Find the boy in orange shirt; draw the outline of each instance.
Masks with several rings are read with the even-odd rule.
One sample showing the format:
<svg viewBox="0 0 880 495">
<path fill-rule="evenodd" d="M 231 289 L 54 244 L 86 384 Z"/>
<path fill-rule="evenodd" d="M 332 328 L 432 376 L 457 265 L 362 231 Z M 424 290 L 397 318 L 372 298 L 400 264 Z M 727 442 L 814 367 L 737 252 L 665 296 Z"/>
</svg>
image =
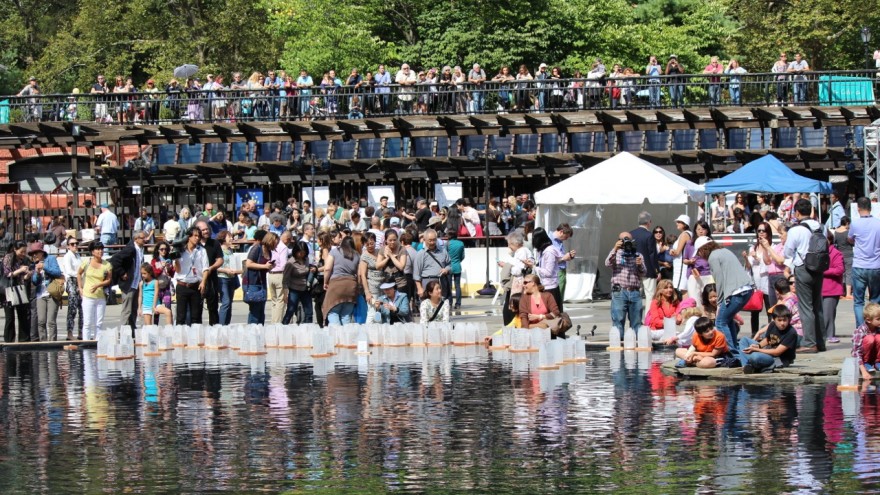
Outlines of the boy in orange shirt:
<svg viewBox="0 0 880 495">
<path fill-rule="evenodd" d="M 723 333 L 716 331 L 712 320 L 706 317 L 699 317 L 694 324 L 695 333 L 691 347 L 687 349 L 679 348 L 674 353 L 679 359 L 675 367 L 690 367 L 694 366 L 704 369 L 715 368 L 718 364 L 718 359 L 722 359 L 728 354 L 729 350 Z"/>
</svg>

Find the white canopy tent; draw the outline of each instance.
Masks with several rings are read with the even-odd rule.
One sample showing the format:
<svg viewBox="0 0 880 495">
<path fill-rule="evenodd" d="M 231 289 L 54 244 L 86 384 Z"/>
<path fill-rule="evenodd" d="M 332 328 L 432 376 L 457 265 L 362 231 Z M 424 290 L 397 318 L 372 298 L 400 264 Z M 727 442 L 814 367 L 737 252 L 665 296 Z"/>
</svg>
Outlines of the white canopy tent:
<svg viewBox="0 0 880 495">
<path fill-rule="evenodd" d="M 561 223 L 570 223 L 575 233 L 567 244 L 578 253 L 577 258 L 568 264 L 565 300 L 580 301 L 591 299 L 598 269 L 601 292 L 610 292 L 610 272 L 604 265 L 604 260 L 620 232 L 635 229 L 639 212 L 648 211 L 653 215 L 653 226 L 663 226 L 669 234 L 677 234 L 673 221 L 678 215 L 688 212 L 688 202 L 702 201 L 704 194 L 703 187 L 626 152 L 622 152 L 609 159 L 535 194 L 538 211 L 535 224 L 551 232 Z M 689 209 L 696 221 L 696 207 Z"/>
</svg>

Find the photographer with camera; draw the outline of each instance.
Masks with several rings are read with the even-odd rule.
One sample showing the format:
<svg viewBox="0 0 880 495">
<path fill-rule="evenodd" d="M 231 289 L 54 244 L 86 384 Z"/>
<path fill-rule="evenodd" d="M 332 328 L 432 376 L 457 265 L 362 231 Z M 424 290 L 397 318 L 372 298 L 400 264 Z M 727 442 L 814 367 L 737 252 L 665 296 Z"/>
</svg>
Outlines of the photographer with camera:
<svg viewBox="0 0 880 495">
<path fill-rule="evenodd" d="M 643 305 L 640 291 L 643 279 L 647 272 L 644 257 L 637 252 L 635 243 L 629 232 L 623 232 L 619 234 L 618 240 L 605 261 L 605 265 L 612 269 L 612 295 L 611 316 L 614 327 L 618 329 L 622 340 L 625 327 L 625 321 L 627 317 L 633 329 L 637 332 L 641 324 Z"/>
</svg>

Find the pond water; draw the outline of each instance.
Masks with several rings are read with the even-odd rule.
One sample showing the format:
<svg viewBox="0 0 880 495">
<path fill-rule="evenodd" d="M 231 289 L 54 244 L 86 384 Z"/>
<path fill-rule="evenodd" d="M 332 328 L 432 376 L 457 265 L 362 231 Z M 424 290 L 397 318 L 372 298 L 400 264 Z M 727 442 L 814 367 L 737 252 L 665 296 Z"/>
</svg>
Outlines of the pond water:
<svg viewBox="0 0 880 495">
<path fill-rule="evenodd" d="M 788 386 L 714 385 L 662 376 L 659 365 L 669 354 L 629 355 L 591 352 L 587 363 L 565 365 L 558 371 L 535 371 L 536 355 L 496 352 L 475 346 L 432 348 L 376 348 L 367 359 L 345 349 L 337 357 L 314 360 L 300 350 L 272 350 L 267 356 L 240 358 L 233 351 L 176 350 L 161 357 L 112 362 L 96 358 L 95 351 L 0 353 L 0 493 L 296 492 L 351 493 L 417 492 L 568 493 L 878 493 L 880 486 L 880 396 L 877 391 L 840 393 L 834 385 Z"/>
</svg>

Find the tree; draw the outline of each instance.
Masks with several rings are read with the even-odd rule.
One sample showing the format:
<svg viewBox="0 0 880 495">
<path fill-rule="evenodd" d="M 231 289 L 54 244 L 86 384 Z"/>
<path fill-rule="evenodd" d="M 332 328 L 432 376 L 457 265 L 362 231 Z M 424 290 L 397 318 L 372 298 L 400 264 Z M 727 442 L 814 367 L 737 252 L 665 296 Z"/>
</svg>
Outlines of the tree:
<svg viewBox="0 0 880 495">
<path fill-rule="evenodd" d="M 880 27 L 880 17 L 875 4 L 858 0 L 730 0 L 730 12 L 734 13 L 741 28 L 731 40 L 732 49 L 748 58 L 747 63 L 756 67 L 757 71 L 768 71 L 777 58 L 780 51 L 801 51 L 813 70 L 860 69 L 864 67 L 864 58 L 859 33 L 861 27 L 867 25 L 877 34 Z"/>
</svg>

